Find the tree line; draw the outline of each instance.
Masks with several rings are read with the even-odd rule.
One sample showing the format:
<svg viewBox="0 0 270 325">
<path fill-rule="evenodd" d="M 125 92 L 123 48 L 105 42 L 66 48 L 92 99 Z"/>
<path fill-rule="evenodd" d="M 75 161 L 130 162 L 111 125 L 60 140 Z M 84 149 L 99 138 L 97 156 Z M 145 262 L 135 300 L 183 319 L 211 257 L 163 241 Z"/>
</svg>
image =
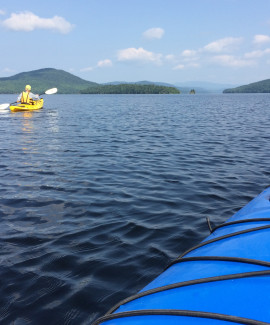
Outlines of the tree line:
<svg viewBox="0 0 270 325">
<path fill-rule="evenodd" d="M 119 85 L 102 85 L 90 87 L 86 89 L 81 91 L 82 94 L 180 94 L 180 92 L 177 88 L 173 87 L 164 86 L 150 85 L 126 84 L 121 84 Z"/>
</svg>

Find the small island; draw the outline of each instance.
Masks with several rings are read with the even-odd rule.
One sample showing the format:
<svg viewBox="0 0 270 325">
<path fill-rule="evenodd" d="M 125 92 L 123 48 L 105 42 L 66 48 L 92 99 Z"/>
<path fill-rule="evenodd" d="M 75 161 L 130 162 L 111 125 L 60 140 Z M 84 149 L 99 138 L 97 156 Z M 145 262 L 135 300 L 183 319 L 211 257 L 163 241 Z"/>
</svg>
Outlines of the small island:
<svg viewBox="0 0 270 325">
<path fill-rule="evenodd" d="M 180 94 L 180 92 L 177 88 L 173 87 L 164 86 L 160 86 L 152 84 L 143 85 L 133 84 L 121 84 L 117 85 L 101 85 L 89 87 L 86 89 L 81 91 L 80 93 L 83 94 Z"/>
<path fill-rule="evenodd" d="M 195 89 L 191 89 L 189 93 L 190 94 L 195 94 Z"/>
</svg>

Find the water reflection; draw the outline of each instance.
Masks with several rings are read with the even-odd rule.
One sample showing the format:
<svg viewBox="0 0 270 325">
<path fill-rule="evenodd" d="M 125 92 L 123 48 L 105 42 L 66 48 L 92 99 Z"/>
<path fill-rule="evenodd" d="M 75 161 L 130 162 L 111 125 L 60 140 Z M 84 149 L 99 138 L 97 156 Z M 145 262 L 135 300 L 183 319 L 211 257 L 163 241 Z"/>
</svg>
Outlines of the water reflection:
<svg viewBox="0 0 270 325">
<path fill-rule="evenodd" d="M 25 111 L 24 113 L 23 111 L 23 121 L 22 119 L 23 124 L 22 131 L 26 133 L 32 133 L 33 129 L 33 122 L 32 118 L 33 116 L 33 112 L 29 111 Z"/>
<path fill-rule="evenodd" d="M 34 127 L 33 112 L 29 111 L 24 111 L 22 112 L 11 112 L 12 114 L 16 119 L 21 121 L 21 131 L 18 135 L 19 139 L 17 140 L 20 141 L 22 145 L 22 149 L 24 153 L 32 151 L 33 153 L 33 135 Z"/>
</svg>

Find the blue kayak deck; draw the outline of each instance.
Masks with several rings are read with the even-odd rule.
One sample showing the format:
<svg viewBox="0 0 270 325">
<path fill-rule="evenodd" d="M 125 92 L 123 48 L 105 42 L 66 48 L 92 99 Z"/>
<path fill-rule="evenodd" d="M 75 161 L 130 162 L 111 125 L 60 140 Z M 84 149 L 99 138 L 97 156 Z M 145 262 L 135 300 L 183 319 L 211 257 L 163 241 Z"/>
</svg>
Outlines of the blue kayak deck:
<svg viewBox="0 0 270 325">
<path fill-rule="evenodd" d="M 231 323 L 238 324 L 270 324 L 270 188 L 268 188 L 239 211 L 225 223 L 213 229 L 211 234 L 203 242 L 184 253 L 176 260 L 161 274 L 137 294 L 122 301 L 115 306 L 103 317 L 98 320 L 93 324 L 117 325 L 122 324 L 197 324 L 227 324 Z"/>
</svg>

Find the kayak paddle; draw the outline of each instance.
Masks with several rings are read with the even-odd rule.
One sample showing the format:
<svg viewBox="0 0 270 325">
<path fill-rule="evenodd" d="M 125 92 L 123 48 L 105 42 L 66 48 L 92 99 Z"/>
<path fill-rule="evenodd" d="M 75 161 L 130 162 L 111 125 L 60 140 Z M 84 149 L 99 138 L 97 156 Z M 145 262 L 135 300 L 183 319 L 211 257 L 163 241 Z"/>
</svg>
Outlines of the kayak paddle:
<svg viewBox="0 0 270 325">
<path fill-rule="evenodd" d="M 45 91 L 45 92 L 38 96 L 41 96 L 45 94 L 50 95 L 57 93 L 57 88 L 52 88 Z M 12 102 L 14 103 L 10 103 L 0 104 L 0 110 L 4 110 L 8 108 L 10 105 L 18 103 L 16 102 Z"/>
</svg>

